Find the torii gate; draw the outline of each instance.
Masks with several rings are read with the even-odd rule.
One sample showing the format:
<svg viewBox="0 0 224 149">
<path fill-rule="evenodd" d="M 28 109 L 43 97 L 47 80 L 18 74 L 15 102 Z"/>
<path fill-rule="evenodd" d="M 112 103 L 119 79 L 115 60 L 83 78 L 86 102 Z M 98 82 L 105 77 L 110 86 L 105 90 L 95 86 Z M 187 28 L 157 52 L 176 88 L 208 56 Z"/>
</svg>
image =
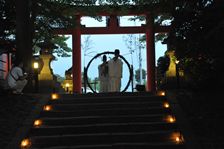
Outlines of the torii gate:
<svg viewBox="0 0 224 149">
<path fill-rule="evenodd" d="M 81 7 L 74 7 L 76 11 L 75 17 L 76 25 L 74 28 L 68 29 L 56 29 L 55 32 L 57 34 L 72 34 L 72 47 L 73 53 L 72 57 L 73 71 L 73 93 L 81 93 L 82 82 L 81 77 L 81 35 L 84 34 L 127 34 L 146 33 L 146 47 L 147 53 L 146 51 L 147 69 L 147 84 L 146 91 L 154 93 L 156 91 L 155 76 L 155 44 L 154 37 L 155 33 L 159 33 L 163 32 L 165 33 L 169 32 L 170 28 L 169 26 L 154 26 L 154 20 L 153 16 L 150 12 L 145 9 L 140 9 L 136 6 L 129 7 L 127 12 L 125 13 L 118 8 L 120 7 L 113 7 L 114 10 L 109 12 L 105 7 L 101 6 L 85 6 Z M 87 14 L 83 10 L 95 9 L 96 13 L 96 16 L 109 16 L 108 26 L 104 27 L 89 27 L 81 26 L 80 20 L 82 16 L 91 16 L 94 14 Z M 145 16 L 146 20 L 146 24 L 141 26 L 124 27 L 120 27 L 116 16 L 129 16 Z M 82 11 L 79 11 L 79 8 L 81 8 Z"/>
</svg>

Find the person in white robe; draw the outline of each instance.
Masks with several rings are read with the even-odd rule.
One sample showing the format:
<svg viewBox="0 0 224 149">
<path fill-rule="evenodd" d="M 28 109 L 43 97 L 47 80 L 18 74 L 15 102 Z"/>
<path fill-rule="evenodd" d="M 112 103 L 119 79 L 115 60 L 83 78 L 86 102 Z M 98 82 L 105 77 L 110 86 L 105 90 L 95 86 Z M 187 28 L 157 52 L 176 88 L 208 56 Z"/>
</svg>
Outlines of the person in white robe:
<svg viewBox="0 0 224 149">
<path fill-rule="evenodd" d="M 108 64 L 106 55 L 103 55 L 103 63 L 98 66 L 99 78 L 100 84 L 100 88 L 99 92 L 108 92 Z"/>
<path fill-rule="evenodd" d="M 115 54 L 114 58 L 108 61 L 108 71 L 109 81 L 108 88 L 109 92 L 120 92 L 121 86 L 121 82 L 123 67 L 123 63 L 121 59 L 119 57 L 120 51 L 117 49 L 116 48 L 114 54 Z"/>
</svg>

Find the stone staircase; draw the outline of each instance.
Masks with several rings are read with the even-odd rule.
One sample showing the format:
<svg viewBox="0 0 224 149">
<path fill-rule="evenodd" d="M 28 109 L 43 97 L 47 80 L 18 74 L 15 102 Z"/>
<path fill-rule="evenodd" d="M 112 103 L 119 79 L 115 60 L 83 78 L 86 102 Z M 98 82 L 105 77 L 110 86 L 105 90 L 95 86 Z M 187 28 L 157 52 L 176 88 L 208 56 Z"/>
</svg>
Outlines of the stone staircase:
<svg viewBox="0 0 224 149">
<path fill-rule="evenodd" d="M 170 109 L 165 96 L 159 96 L 148 93 L 139 93 L 117 93 L 93 94 L 71 95 L 67 94 L 59 95 L 59 98 L 50 100 L 44 107 L 38 118 L 34 122 L 34 124 L 20 145 L 22 149 L 91 149 L 110 149 L 108 148 L 118 149 L 186 149 L 184 140 L 174 116 L 172 114 L 172 110 Z"/>
</svg>

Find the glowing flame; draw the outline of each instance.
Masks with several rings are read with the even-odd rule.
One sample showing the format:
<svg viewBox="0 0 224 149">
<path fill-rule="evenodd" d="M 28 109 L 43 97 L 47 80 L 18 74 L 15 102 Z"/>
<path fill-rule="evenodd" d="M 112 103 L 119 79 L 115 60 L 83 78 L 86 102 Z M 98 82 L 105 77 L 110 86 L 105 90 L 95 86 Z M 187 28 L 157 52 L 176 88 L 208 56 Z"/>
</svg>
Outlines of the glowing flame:
<svg viewBox="0 0 224 149">
<path fill-rule="evenodd" d="M 179 132 L 174 132 L 173 134 L 172 132 L 171 139 L 172 140 L 177 144 L 183 143 L 184 141 L 184 139 L 181 133 Z"/>
<path fill-rule="evenodd" d="M 43 121 L 41 120 L 35 120 L 34 123 L 34 127 L 40 127 L 42 125 Z"/>
<path fill-rule="evenodd" d="M 33 64 L 33 68 L 36 69 L 40 68 L 39 67 L 39 63 L 38 62 L 34 62 Z"/>
<path fill-rule="evenodd" d="M 51 99 L 54 100 L 58 99 L 59 97 L 59 95 L 55 93 L 54 92 L 51 96 Z"/>
<path fill-rule="evenodd" d="M 171 123 L 175 123 L 176 122 L 176 118 L 174 116 L 170 115 L 168 115 L 165 119 L 166 122 Z"/>
<path fill-rule="evenodd" d="M 176 137 L 175 141 L 178 143 L 180 142 L 180 137 Z"/>
<path fill-rule="evenodd" d="M 51 111 L 53 109 L 51 105 L 47 105 L 43 107 L 45 108 L 42 110 L 47 111 Z"/>
<path fill-rule="evenodd" d="M 20 145 L 21 147 L 21 149 L 27 149 L 31 147 L 31 143 L 32 144 L 30 139 L 27 138 L 22 140 Z"/>
<path fill-rule="evenodd" d="M 166 96 L 165 91 L 158 91 L 157 94 L 159 96 L 165 96 L 165 94 Z"/>
<path fill-rule="evenodd" d="M 66 83 L 65 86 L 68 87 L 71 85 L 68 83 Z"/>
<path fill-rule="evenodd" d="M 166 108 L 169 108 L 170 106 L 168 102 L 166 102 L 162 105 Z"/>
</svg>

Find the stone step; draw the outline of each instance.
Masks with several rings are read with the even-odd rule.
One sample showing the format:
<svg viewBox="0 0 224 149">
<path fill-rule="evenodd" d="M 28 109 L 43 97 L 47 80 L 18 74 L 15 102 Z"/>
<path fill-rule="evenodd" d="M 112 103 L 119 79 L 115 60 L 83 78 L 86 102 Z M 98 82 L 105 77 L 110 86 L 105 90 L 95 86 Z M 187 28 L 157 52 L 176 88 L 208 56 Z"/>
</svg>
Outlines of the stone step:
<svg viewBox="0 0 224 149">
<path fill-rule="evenodd" d="M 139 143 L 114 143 L 108 144 L 90 145 L 84 145 L 70 146 L 64 145 L 66 146 L 47 147 L 41 148 L 42 149 L 186 149 L 185 145 L 183 144 L 174 144 L 173 142 L 163 143 L 154 143 L 143 142 Z M 32 147 L 32 149 L 40 149 L 38 148 Z"/>
<path fill-rule="evenodd" d="M 149 132 L 129 132 L 109 133 L 85 134 L 69 135 L 65 135 L 45 136 L 33 136 L 30 138 L 32 142 L 32 146 L 35 148 L 41 148 L 61 146 L 78 146 L 87 145 L 92 146 L 117 143 L 118 144 L 122 144 L 127 143 L 125 144 L 134 143 L 145 143 L 145 142 L 149 143 L 160 144 L 161 142 L 166 143 L 172 143 L 172 141 L 175 145 L 174 131 L 151 131 Z"/>
<path fill-rule="evenodd" d="M 101 123 L 95 124 L 75 125 L 71 125 L 63 126 L 65 125 L 57 126 L 43 126 L 39 128 L 35 128 L 31 129 L 30 134 L 32 136 L 43 136 L 48 135 L 46 136 L 59 135 L 74 135 L 89 134 L 108 133 L 112 133 L 139 132 L 154 131 L 158 131 L 177 130 L 177 125 L 173 123 L 158 122 L 154 123 L 150 122 L 130 122 L 128 123 L 107 123 L 99 124 Z"/>
<path fill-rule="evenodd" d="M 103 97 L 103 98 L 106 97 L 106 98 L 109 97 L 114 97 L 116 98 L 121 96 L 124 97 L 135 96 L 144 97 L 148 96 L 146 97 L 158 96 L 149 92 L 123 92 L 125 93 L 119 92 L 111 92 L 109 93 L 96 93 L 98 94 L 92 93 L 93 94 L 89 93 L 91 94 L 61 94 L 59 95 L 63 98 L 71 97 L 72 96 L 78 98 L 83 98 L 83 97 L 87 98 L 96 97 L 96 96 L 100 98 Z"/>
<path fill-rule="evenodd" d="M 123 96 L 117 97 L 112 96 L 104 97 L 94 96 L 88 97 L 84 97 L 86 96 L 80 97 L 72 96 L 62 97 L 62 95 L 59 95 L 59 99 L 57 100 L 51 100 L 51 102 L 60 103 L 70 104 L 83 103 L 102 103 L 109 102 L 107 103 L 116 102 L 127 102 L 125 103 L 132 102 L 142 102 L 146 101 L 151 102 L 166 101 L 167 99 L 163 96 L 150 96 L 152 97 L 144 96 L 145 97 L 137 96 L 133 96 L 121 97 Z"/>
<path fill-rule="evenodd" d="M 59 117 L 57 118 L 64 117 L 69 117 L 86 116 L 114 116 L 125 115 L 129 115 L 152 114 L 152 115 L 157 114 L 167 114 L 171 113 L 171 111 L 170 109 L 158 108 L 129 108 L 123 109 L 117 108 L 119 109 L 96 109 L 94 110 L 90 109 L 75 110 L 75 109 L 72 111 L 54 111 L 56 110 L 48 111 L 42 111 L 40 115 L 40 117 Z"/>
<path fill-rule="evenodd" d="M 172 110 L 169 108 L 164 108 L 163 105 L 167 100 L 165 96 L 158 96 L 148 93 L 102 93 L 98 94 L 72 95 L 65 94 L 59 95 L 60 98 L 56 100 L 49 100 L 48 104 L 53 108 L 49 111 L 41 111 L 38 119 L 42 120 L 42 125 L 38 127 L 31 127 L 26 137 L 31 139 L 32 145 L 31 149 L 107 149 L 111 148 L 118 149 L 147 149 L 151 148 L 156 149 L 185 149 L 185 145 L 182 141 L 178 143 L 175 139 L 181 136 L 179 130 L 177 123 L 169 123 L 166 121 L 168 116 L 172 115 Z"/>
<path fill-rule="evenodd" d="M 85 116 L 69 117 L 65 117 L 55 118 L 47 117 L 43 118 L 41 117 L 39 118 L 43 121 L 43 125 L 57 126 L 64 125 L 64 126 L 69 125 L 79 125 L 92 124 L 96 124 L 101 123 L 99 124 L 108 123 L 114 123 L 121 122 L 119 123 L 136 122 L 159 122 L 166 121 L 168 115 L 160 114 L 153 115 L 149 114 L 145 114 L 143 115 L 128 115 L 110 116 Z"/>
<path fill-rule="evenodd" d="M 93 103 L 76 103 L 76 104 L 54 103 L 52 104 L 55 110 L 69 110 L 67 111 L 76 109 L 74 110 L 91 109 L 104 109 L 121 108 L 135 108 L 140 107 L 144 108 L 153 107 L 163 107 L 164 103 L 165 102 L 153 102 L 146 101 L 142 102 L 127 102 L 129 103 L 123 102 L 111 102 Z"/>
<path fill-rule="evenodd" d="M 86 111 L 110 111 L 115 110 L 113 111 L 126 110 L 144 109 L 149 109 L 153 110 L 158 109 L 164 109 L 162 102 L 161 104 L 151 105 L 152 106 L 145 104 L 116 104 L 118 105 L 109 104 L 104 106 L 102 105 L 85 105 L 87 106 L 68 105 L 69 104 L 65 105 L 53 104 L 52 107 L 54 111 Z"/>
</svg>

